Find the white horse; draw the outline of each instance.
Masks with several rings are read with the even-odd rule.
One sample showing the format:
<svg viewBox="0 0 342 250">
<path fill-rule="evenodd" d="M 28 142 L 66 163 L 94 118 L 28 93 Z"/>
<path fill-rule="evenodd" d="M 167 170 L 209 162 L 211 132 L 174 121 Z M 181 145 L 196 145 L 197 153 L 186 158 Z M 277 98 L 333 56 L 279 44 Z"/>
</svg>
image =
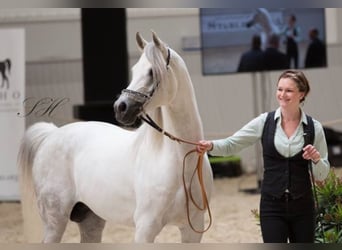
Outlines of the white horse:
<svg viewBox="0 0 342 250">
<path fill-rule="evenodd" d="M 260 35 L 262 43 L 262 49 L 265 49 L 267 45 L 268 39 L 274 34 L 278 35 L 280 34 L 280 30 L 277 25 L 273 22 L 272 18 L 268 10 L 264 8 L 258 8 L 252 15 L 251 19 L 246 23 L 247 28 L 257 26 L 261 28 L 260 33 Z"/>
<path fill-rule="evenodd" d="M 199 204 L 204 198 L 199 179 L 192 180 L 198 154 L 191 154 L 186 159 L 186 167 L 183 174 L 183 156 L 195 146 L 176 142 L 144 123 L 135 131 L 124 129 L 107 123 L 97 122 L 75 122 L 58 128 L 52 124 L 40 122 L 30 127 L 24 136 L 19 155 L 18 162 L 22 171 L 22 186 L 25 190 L 29 186 L 28 181 L 32 180 L 39 211 L 44 227 L 44 235 L 43 242 L 60 242 L 69 219 L 78 223 L 82 242 L 100 242 L 105 221 L 135 226 L 134 242 L 153 242 L 166 224 L 176 225 L 180 229 L 182 242 L 200 242 L 205 227 L 204 218 L 209 209 L 199 210 L 196 205 L 187 201 L 188 194 L 183 187 L 182 174 L 188 191 L 190 185 L 193 198 Z M 148 43 L 137 33 L 137 44 L 143 53 L 132 70 L 132 79 L 129 85 L 114 104 L 117 120 L 126 125 L 133 124 L 142 113 L 146 113 L 165 130 L 182 138 L 196 142 L 203 138 L 203 131 L 192 84 L 186 65 L 180 56 L 153 33 L 153 41 Z M 203 180 L 206 193 L 209 199 L 213 182 L 211 169 L 207 156 L 203 157 Z"/>
</svg>

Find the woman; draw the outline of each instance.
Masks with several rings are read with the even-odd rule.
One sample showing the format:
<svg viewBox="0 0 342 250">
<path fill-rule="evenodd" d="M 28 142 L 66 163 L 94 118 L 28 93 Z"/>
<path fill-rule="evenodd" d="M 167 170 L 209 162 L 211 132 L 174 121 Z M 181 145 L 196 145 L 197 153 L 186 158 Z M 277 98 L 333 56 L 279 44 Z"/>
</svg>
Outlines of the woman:
<svg viewBox="0 0 342 250">
<path fill-rule="evenodd" d="M 316 180 L 324 180 L 328 174 L 330 167 L 328 160 L 326 141 L 322 126 L 318 121 L 306 115 L 301 107 L 310 89 L 308 80 L 301 71 L 293 70 L 287 70 L 282 73 L 278 80 L 276 96 L 280 107 L 274 112 L 265 113 L 255 118 L 229 138 L 211 141 L 202 140 L 196 148 L 199 153 L 210 151 L 210 155 L 231 155 L 261 140 L 263 148 L 264 170 L 264 176 L 261 187 L 260 218 L 263 241 L 276 243 L 287 242 L 313 242 L 315 227 L 315 208 L 309 173 L 308 162 L 312 162 L 313 175 Z"/>
</svg>

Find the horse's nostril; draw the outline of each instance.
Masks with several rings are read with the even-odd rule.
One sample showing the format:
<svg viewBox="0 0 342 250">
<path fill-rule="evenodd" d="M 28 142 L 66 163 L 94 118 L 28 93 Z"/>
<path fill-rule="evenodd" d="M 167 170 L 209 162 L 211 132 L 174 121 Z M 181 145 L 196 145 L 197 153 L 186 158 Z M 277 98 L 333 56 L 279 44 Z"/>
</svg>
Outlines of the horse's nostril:
<svg viewBox="0 0 342 250">
<path fill-rule="evenodd" d="M 118 111 L 121 112 L 125 112 L 127 109 L 127 104 L 125 102 L 121 102 L 118 106 Z"/>
<path fill-rule="evenodd" d="M 117 113 L 124 113 L 126 112 L 128 107 L 125 101 L 116 101 L 113 106 L 114 108 L 114 112 Z"/>
</svg>

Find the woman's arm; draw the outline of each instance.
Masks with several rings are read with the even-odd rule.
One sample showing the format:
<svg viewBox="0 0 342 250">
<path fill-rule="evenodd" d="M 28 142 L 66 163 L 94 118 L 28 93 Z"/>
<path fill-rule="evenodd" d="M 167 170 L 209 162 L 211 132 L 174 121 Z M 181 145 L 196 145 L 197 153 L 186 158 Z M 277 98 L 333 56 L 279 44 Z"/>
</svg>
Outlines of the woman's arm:
<svg viewBox="0 0 342 250">
<path fill-rule="evenodd" d="M 328 176 L 330 168 L 330 164 L 328 160 L 328 154 L 327 145 L 323 128 L 321 124 L 318 121 L 314 120 L 315 134 L 315 136 L 314 145 L 307 145 L 304 149 L 303 158 L 312 160 L 313 162 L 313 172 L 315 179 L 321 181 L 325 179 Z"/>
<path fill-rule="evenodd" d="M 268 113 L 263 113 L 257 117 L 252 120 L 231 136 L 224 139 L 214 140 L 211 142 L 213 147 L 210 147 L 210 154 L 217 156 L 225 156 L 234 154 L 251 145 L 252 145 L 261 138 L 265 121 Z"/>
</svg>

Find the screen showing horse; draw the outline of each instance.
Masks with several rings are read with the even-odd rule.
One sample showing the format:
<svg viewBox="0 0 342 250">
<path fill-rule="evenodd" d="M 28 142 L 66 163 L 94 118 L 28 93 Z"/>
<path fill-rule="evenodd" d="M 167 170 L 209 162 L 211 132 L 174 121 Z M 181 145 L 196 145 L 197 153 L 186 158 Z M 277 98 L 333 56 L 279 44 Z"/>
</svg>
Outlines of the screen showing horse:
<svg viewBox="0 0 342 250">
<path fill-rule="evenodd" d="M 290 68 L 296 68 L 301 69 L 308 68 L 327 67 L 325 12 L 325 8 L 302 8 L 298 9 L 278 8 L 238 9 L 234 8 L 230 9 L 221 9 L 209 8 L 207 9 L 200 9 L 200 21 L 202 64 L 202 71 L 204 75 L 221 74 L 241 72 L 250 72 L 276 70 L 280 70 Z"/>
</svg>

